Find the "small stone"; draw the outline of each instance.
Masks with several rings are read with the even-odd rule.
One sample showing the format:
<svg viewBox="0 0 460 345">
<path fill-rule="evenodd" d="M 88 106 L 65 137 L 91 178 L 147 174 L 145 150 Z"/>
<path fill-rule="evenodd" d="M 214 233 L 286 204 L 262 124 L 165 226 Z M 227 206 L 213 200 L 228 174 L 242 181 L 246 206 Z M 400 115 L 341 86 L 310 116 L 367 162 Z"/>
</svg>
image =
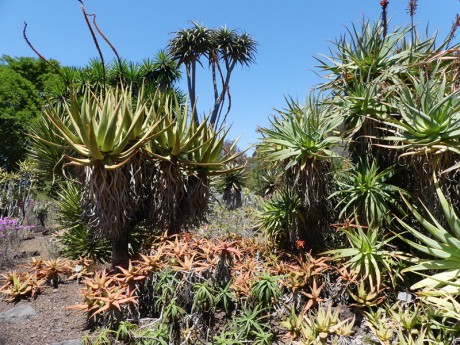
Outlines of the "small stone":
<svg viewBox="0 0 460 345">
<path fill-rule="evenodd" d="M 67 340 L 58 342 L 54 342 L 50 344 L 52 345 L 81 345 L 82 343 L 80 339 L 71 339 L 73 340 Z"/>
<path fill-rule="evenodd" d="M 36 316 L 36 312 L 30 305 L 26 305 L 24 304 L 12 308 L 2 313 L 0 313 L 0 322 L 7 323 L 16 323 L 22 320 L 29 319 Z"/>
</svg>

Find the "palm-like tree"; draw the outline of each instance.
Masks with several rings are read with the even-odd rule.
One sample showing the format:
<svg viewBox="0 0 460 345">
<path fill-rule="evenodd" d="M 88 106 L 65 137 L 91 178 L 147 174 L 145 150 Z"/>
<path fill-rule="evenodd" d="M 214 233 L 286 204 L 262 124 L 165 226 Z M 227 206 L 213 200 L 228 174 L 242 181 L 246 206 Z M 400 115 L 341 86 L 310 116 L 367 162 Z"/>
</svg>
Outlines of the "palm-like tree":
<svg viewBox="0 0 460 345">
<path fill-rule="evenodd" d="M 247 33 L 238 34 L 235 30 L 231 30 L 224 27 L 212 32 L 209 56 L 209 62 L 212 68 L 213 77 L 215 102 L 210 121 L 213 125 L 219 122 L 219 117 L 227 94 L 229 103 L 227 114 L 231 106 L 231 100 L 229 90 L 230 77 L 236 65 L 248 66 L 255 61 L 255 56 L 257 44 L 253 38 Z M 222 88 L 219 94 L 217 90 L 217 70 L 222 81 Z M 220 63 L 223 63 L 224 72 Z"/>
<path fill-rule="evenodd" d="M 196 106 L 196 76 L 197 64 L 200 64 L 200 58 L 208 54 L 211 41 L 211 33 L 209 29 L 194 22 L 192 22 L 193 26 L 192 28 L 182 29 L 176 32 L 174 38 L 169 41 L 168 46 L 168 53 L 172 56 L 173 60 L 177 61 L 178 65 L 184 64 L 186 69 L 187 83 L 193 118 L 198 125 L 199 123 Z"/>
<path fill-rule="evenodd" d="M 180 70 L 178 68 L 177 64 L 165 50 L 159 50 L 155 55 L 152 60 L 148 59 L 143 60 L 140 66 L 144 80 L 149 84 L 156 84 L 158 89 L 162 91 L 166 91 L 167 89 L 171 89 L 174 84 L 181 76 Z"/>
<path fill-rule="evenodd" d="M 231 75 L 236 65 L 239 64 L 247 66 L 254 62 L 257 43 L 246 33 L 239 34 L 236 30 L 231 30 L 224 27 L 218 30 L 205 28 L 192 21 L 193 28 L 183 29 L 176 32 L 174 37 L 169 42 L 168 47 L 168 51 L 173 60 L 177 61 L 178 65 L 184 64 L 186 69 L 189 96 L 192 109 L 193 117 L 198 125 L 199 123 L 196 106 L 196 73 L 197 65 L 203 65 L 202 58 L 206 59 L 211 67 L 213 81 L 214 103 L 210 118 L 211 125 L 217 126 L 226 98 L 228 97 L 229 103 L 228 114 L 231 104 L 229 86 Z M 219 91 L 218 85 L 222 85 Z"/>
</svg>

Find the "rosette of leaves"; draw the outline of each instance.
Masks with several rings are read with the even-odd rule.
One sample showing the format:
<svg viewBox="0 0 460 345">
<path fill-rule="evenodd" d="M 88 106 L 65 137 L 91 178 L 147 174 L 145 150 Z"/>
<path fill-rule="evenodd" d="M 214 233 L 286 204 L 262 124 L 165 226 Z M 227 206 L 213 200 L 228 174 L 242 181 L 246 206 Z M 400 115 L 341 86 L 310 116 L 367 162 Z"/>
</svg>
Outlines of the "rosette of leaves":
<svg viewBox="0 0 460 345">
<path fill-rule="evenodd" d="M 259 193 L 264 197 L 269 197 L 273 195 L 275 191 L 279 189 L 282 184 L 282 171 L 276 166 L 267 166 L 261 171 L 258 177 L 259 179 Z"/>
<path fill-rule="evenodd" d="M 155 111 L 152 105 L 148 106 L 142 89 L 137 97 L 137 104 L 133 106 L 133 97 L 130 89 L 107 88 L 104 92 L 98 94 L 86 89 L 80 102 L 75 93 L 71 93 L 69 102 L 64 105 L 64 114 L 54 107 L 48 107 L 44 108 L 44 114 L 53 125 L 59 134 L 76 153 L 75 155 L 66 154 L 66 158 L 72 164 L 79 166 L 89 166 L 100 165 L 107 170 L 114 170 L 126 164 L 148 140 L 152 138 L 152 134 L 158 124 L 153 122 Z"/>
<path fill-rule="evenodd" d="M 29 134 L 31 138 L 31 144 L 29 149 L 29 153 L 38 171 L 38 176 L 48 181 L 55 180 L 56 175 L 60 177 L 62 174 L 62 168 L 64 163 L 62 156 L 67 153 L 71 155 L 75 154 L 63 138 L 56 132 L 52 123 L 46 116 L 40 116 L 37 121 L 33 123 L 29 129 Z M 67 118 L 63 118 L 64 124 L 69 125 L 69 121 Z M 57 108 L 58 113 L 62 111 Z"/>
<path fill-rule="evenodd" d="M 333 43 L 335 47 L 331 57 L 325 56 L 317 59 L 320 64 L 318 67 L 329 74 L 325 77 L 332 80 L 324 86 L 338 90 L 343 90 L 357 82 L 364 79 L 371 80 L 379 79 L 384 80 L 389 78 L 389 73 L 398 63 L 410 57 L 410 49 L 404 50 L 400 49 L 402 43 L 411 27 L 396 30 L 384 36 L 383 33 L 383 27 L 379 21 L 372 24 L 368 20 L 364 20 L 360 28 L 354 25 L 350 28 L 347 28 L 347 34 L 342 36 L 337 41 Z"/>
<path fill-rule="evenodd" d="M 391 97 L 391 93 L 381 87 L 381 83 L 363 78 L 355 81 L 345 92 L 334 97 L 331 101 L 336 116 L 342 116 L 344 119 L 344 135 L 349 141 L 348 148 L 354 161 L 358 160 L 362 157 L 367 157 L 372 160 L 381 155 L 382 148 L 375 145 L 381 142 L 380 137 L 384 134 L 380 124 L 377 120 L 381 120 L 386 118 L 390 112 L 391 107 L 387 102 Z"/>
<path fill-rule="evenodd" d="M 107 262 L 110 258 L 111 251 L 110 242 L 106 239 L 100 236 L 89 228 L 84 216 L 84 209 L 82 206 L 83 200 L 82 192 L 79 184 L 73 181 L 66 180 L 60 187 L 56 194 L 57 218 L 58 223 L 64 228 L 63 232 L 58 236 L 58 240 L 63 246 L 63 250 L 65 255 L 73 259 L 77 259 L 80 257 L 87 257 L 94 261 Z"/>
<path fill-rule="evenodd" d="M 366 229 L 360 225 L 345 224 L 341 229 L 345 234 L 351 247 L 330 250 L 325 252 L 324 255 L 332 255 L 334 260 L 345 260 L 344 267 L 349 270 L 360 279 L 362 283 L 372 289 L 380 290 L 385 278 L 389 277 L 393 286 L 396 286 L 396 280 L 402 278 L 398 268 L 401 267 L 400 261 L 404 257 L 402 253 L 391 249 L 390 243 L 394 237 L 386 238 L 381 239 L 379 229 L 374 227 Z M 371 291 L 365 290 L 369 293 Z"/>
<path fill-rule="evenodd" d="M 295 242 L 295 238 L 297 237 L 297 228 L 302 227 L 297 224 L 305 221 L 302 211 L 301 201 L 295 192 L 288 188 L 284 188 L 283 190 L 275 192 L 271 199 L 262 201 L 261 206 L 262 210 L 260 216 L 260 220 L 257 226 L 261 228 L 269 239 L 273 241 L 278 242 L 282 245 L 287 245 L 291 242 Z"/>
<path fill-rule="evenodd" d="M 383 139 L 395 143 L 385 146 L 402 151 L 399 157 L 410 156 L 440 156 L 449 152 L 460 154 L 459 144 L 460 136 L 460 90 L 452 91 L 451 85 L 447 84 L 447 79 L 445 75 L 440 78 L 425 78 L 422 72 L 419 80 L 412 78 L 412 88 L 402 87 L 399 98 L 395 100 L 393 107 L 400 110 L 401 119 L 389 119 L 385 122 L 393 135 L 387 136 Z M 460 162 L 450 167 L 440 167 L 447 172 L 459 168 Z"/>
<path fill-rule="evenodd" d="M 429 219 L 424 218 L 416 208 L 405 199 L 404 200 L 414 216 L 423 227 L 427 233 L 421 231 L 402 219 L 396 219 L 416 240 L 405 238 L 403 239 L 414 248 L 423 253 L 432 257 L 427 259 L 416 259 L 413 265 L 405 270 L 421 274 L 424 278 L 411 286 L 412 289 L 422 289 L 422 294 L 429 296 L 441 296 L 446 295 L 457 296 L 460 292 L 460 219 L 449 202 L 444 195 L 440 187 L 437 177 L 433 174 L 436 193 L 448 224 L 448 228 L 444 227 L 429 211 L 426 206 L 424 211 L 428 214 Z M 439 273 L 430 273 L 434 271 Z"/>
<path fill-rule="evenodd" d="M 311 94 L 306 105 L 302 106 L 292 100 L 287 101 L 287 110 L 277 112 L 280 114 L 271 120 L 271 128 L 260 128 L 259 130 L 263 137 L 257 149 L 262 159 L 280 166 L 284 169 L 287 183 L 297 192 L 304 209 L 304 227 L 297 232 L 300 240 L 305 240 L 308 246 L 313 248 L 322 246 L 322 232 L 328 225 L 333 210 L 327 198 L 331 193 L 332 186 L 331 173 L 332 159 L 339 156 L 333 152 L 332 148 L 342 140 L 335 132 L 342 123 L 342 117 L 331 115 L 330 109 L 320 100 L 315 96 Z"/>
<path fill-rule="evenodd" d="M 395 173 L 394 167 L 389 167 L 385 169 L 381 170 L 374 159 L 371 163 L 365 158 L 359 160 L 357 164 L 347 171 L 338 172 L 336 180 L 337 190 L 330 197 L 332 198 L 337 197 L 339 201 L 335 209 L 340 209 L 339 218 L 351 219 L 356 213 L 360 223 L 368 226 L 380 228 L 384 223 L 389 224 L 392 218 L 391 210 L 400 210 L 398 203 L 397 196 L 403 190 L 387 182 L 393 177 Z"/>
</svg>

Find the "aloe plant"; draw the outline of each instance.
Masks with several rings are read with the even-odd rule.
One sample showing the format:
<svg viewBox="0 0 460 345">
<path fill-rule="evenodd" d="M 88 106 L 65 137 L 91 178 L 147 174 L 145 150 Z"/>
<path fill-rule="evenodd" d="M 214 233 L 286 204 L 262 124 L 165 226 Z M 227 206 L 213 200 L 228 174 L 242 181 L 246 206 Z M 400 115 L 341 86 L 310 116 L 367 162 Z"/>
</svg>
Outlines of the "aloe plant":
<svg viewBox="0 0 460 345">
<path fill-rule="evenodd" d="M 262 201 L 261 205 L 262 209 L 258 225 L 265 233 L 269 239 L 282 244 L 286 241 L 288 242 L 291 234 L 295 235 L 297 224 L 298 222 L 302 222 L 303 219 L 300 200 L 296 194 L 290 189 L 286 188 L 275 193 L 270 200 Z"/>
<path fill-rule="evenodd" d="M 460 91 L 458 90 L 452 92 L 445 75 L 440 79 L 427 79 L 421 74 L 420 81 L 413 79 L 413 88 L 403 87 L 399 98 L 395 100 L 394 107 L 400 109 L 401 119 L 388 120 L 384 122 L 391 128 L 393 135 L 387 136 L 383 139 L 396 143 L 387 145 L 387 147 L 403 151 L 399 156 L 436 155 L 441 155 L 448 152 L 460 153 L 459 145 L 460 133 Z M 460 164 L 449 167 L 446 171 L 457 169 Z"/>
<path fill-rule="evenodd" d="M 370 228 L 366 230 L 359 224 L 353 226 L 350 224 L 345 224 L 343 230 L 351 246 L 347 248 L 336 249 L 327 251 L 323 254 L 332 255 L 334 260 L 341 260 L 346 259 L 344 267 L 348 268 L 362 280 L 368 280 L 370 287 L 375 286 L 378 288 L 384 283 L 385 274 L 389 276 L 394 287 L 396 283 L 396 278 L 401 277 L 397 270 L 393 273 L 400 264 L 400 260 L 404 257 L 402 253 L 393 250 L 389 247 L 389 243 L 393 238 L 387 238 L 382 240 L 378 228 Z"/>
<path fill-rule="evenodd" d="M 146 144 L 148 140 L 152 138 L 152 133 L 159 122 L 152 122 L 155 111 L 153 106 L 147 106 L 142 89 L 137 98 L 137 105 L 133 107 L 131 89 L 109 89 L 98 95 L 87 89 L 80 103 L 75 93 L 70 94 L 70 102 L 64 105 L 65 116 L 53 107 L 46 107 L 44 113 L 66 143 L 75 151 L 76 155 L 66 155 L 67 159 L 73 164 L 80 166 L 88 166 L 101 163 L 105 169 L 112 170 L 124 165 L 135 155 L 140 147 Z M 69 124 L 62 118 L 69 118 Z"/>
<path fill-rule="evenodd" d="M 402 60 L 409 57 L 409 51 L 405 50 L 396 52 L 405 36 L 409 32 L 410 28 L 399 29 L 383 37 L 382 32 L 383 28 L 380 22 L 372 24 L 368 20 L 364 20 L 360 27 L 353 25 L 347 29 L 347 33 L 334 43 L 335 47 L 331 57 L 322 57 L 317 59 L 320 64 L 318 67 L 329 74 L 325 77 L 332 80 L 324 86 L 343 89 L 361 79 L 373 80 L 378 79 L 386 79 L 388 75 L 388 71 Z"/>
<path fill-rule="evenodd" d="M 389 183 L 388 180 L 394 176 L 395 172 L 394 167 L 389 167 L 383 170 L 379 169 L 376 161 L 368 162 L 368 159 L 360 159 L 357 164 L 347 171 L 339 172 L 337 178 L 337 191 L 333 193 L 330 197 L 337 197 L 339 201 L 335 209 L 341 209 L 339 218 L 344 217 L 348 219 L 357 213 L 360 223 L 374 227 L 380 228 L 383 224 L 388 224 L 392 221 L 391 206 L 395 210 L 401 210 L 398 203 L 397 197 L 399 192 L 406 193 L 399 188 Z"/>
<path fill-rule="evenodd" d="M 434 182 L 437 195 L 449 227 L 448 229 L 441 225 L 440 221 L 436 220 L 425 206 L 425 210 L 429 216 L 429 220 L 424 218 L 415 207 L 405 199 L 404 200 L 414 216 L 427 232 L 429 236 L 412 226 L 402 219 L 397 219 L 400 224 L 411 234 L 415 237 L 417 241 L 406 238 L 403 239 L 413 247 L 421 252 L 433 257 L 432 259 L 417 259 L 414 265 L 405 269 L 405 271 L 417 272 L 426 277 L 411 286 L 412 289 L 420 289 L 424 290 L 424 294 L 433 295 L 441 295 L 445 293 L 453 295 L 460 295 L 460 220 L 453 208 L 444 195 L 440 187 L 439 182 L 435 174 L 433 174 Z M 439 271 L 431 276 L 428 271 Z"/>
<path fill-rule="evenodd" d="M 332 185 L 331 174 L 331 160 L 338 155 L 332 151 L 333 147 L 342 140 L 335 132 L 343 121 L 341 117 L 331 116 L 330 109 L 313 94 L 309 98 L 306 105 L 302 106 L 292 100 L 287 100 L 287 109 L 279 112 L 279 116 L 272 119 L 270 128 L 260 128 L 259 130 L 263 137 L 257 149 L 261 159 L 275 164 L 285 169 L 286 182 L 297 192 L 304 210 L 303 215 L 305 221 L 291 237 L 291 243 L 296 235 L 300 240 L 304 240 L 312 248 L 322 246 L 322 233 L 333 211 L 327 197 L 331 192 Z"/>
<path fill-rule="evenodd" d="M 171 233 L 177 233 L 185 227 L 199 225 L 207 211 L 209 192 L 210 176 L 232 173 L 242 169 L 239 165 L 227 166 L 243 153 L 231 153 L 237 142 L 236 140 L 228 152 L 223 153 L 224 144 L 228 129 L 222 128 L 216 131 L 206 118 L 198 126 L 192 118 L 187 105 L 183 106 L 172 100 L 168 100 L 158 105 L 161 116 L 157 128 L 153 131 L 154 137 L 142 150 L 146 157 L 154 160 L 153 164 L 144 166 L 144 175 L 151 181 L 144 192 L 147 198 L 151 200 L 149 207 L 146 211 L 149 223 L 156 228 L 168 228 Z"/>
<path fill-rule="evenodd" d="M 60 145 L 63 140 L 71 150 L 63 153 L 67 164 L 73 165 L 82 171 L 81 180 L 87 205 L 85 212 L 91 226 L 110 237 L 112 241 L 112 264 L 116 266 L 126 264 L 128 257 L 128 236 L 131 226 L 134 209 L 133 200 L 131 194 L 131 164 L 141 148 L 158 133 L 152 134 L 160 121 L 153 119 L 156 114 L 154 106 L 148 104 L 142 89 L 137 96 L 137 102 L 133 101 L 131 89 L 116 89 L 108 88 L 96 95 L 88 86 L 85 90 L 82 100 L 78 98 L 76 91 L 71 93 L 70 101 L 63 104 L 44 108 L 44 115 L 56 130 L 58 142 L 48 142 L 49 136 L 35 138 L 51 145 Z"/>
</svg>

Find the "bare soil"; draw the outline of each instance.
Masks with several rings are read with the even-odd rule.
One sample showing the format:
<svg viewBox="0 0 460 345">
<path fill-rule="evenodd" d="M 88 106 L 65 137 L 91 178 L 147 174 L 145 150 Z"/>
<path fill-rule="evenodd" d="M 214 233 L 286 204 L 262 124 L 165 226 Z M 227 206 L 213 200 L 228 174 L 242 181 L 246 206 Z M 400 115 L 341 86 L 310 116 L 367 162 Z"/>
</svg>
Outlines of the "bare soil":
<svg viewBox="0 0 460 345">
<path fill-rule="evenodd" d="M 0 345 L 33 345 L 38 344 L 42 345 L 74 339 L 79 339 L 89 331 L 85 331 L 85 316 L 81 312 L 65 309 L 69 306 L 81 303 L 82 297 L 80 291 L 80 287 L 76 281 L 61 283 L 56 291 L 52 287 L 48 287 L 35 299 L 19 301 L 16 305 L 27 304 L 34 308 L 37 314 L 36 317 L 13 324 L 4 323 L 0 323 Z M 34 233 L 30 238 L 22 242 L 15 267 L 9 269 L 21 270 L 20 265 L 26 261 L 28 257 L 35 256 L 41 256 L 47 258 L 53 257 L 53 250 L 52 239 L 50 235 L 44 235 L 40 233 Z M 13 308 L 15 304 L 5 302 L 2 298 L 0 301 L 0 313 Z"/>
</svg>

